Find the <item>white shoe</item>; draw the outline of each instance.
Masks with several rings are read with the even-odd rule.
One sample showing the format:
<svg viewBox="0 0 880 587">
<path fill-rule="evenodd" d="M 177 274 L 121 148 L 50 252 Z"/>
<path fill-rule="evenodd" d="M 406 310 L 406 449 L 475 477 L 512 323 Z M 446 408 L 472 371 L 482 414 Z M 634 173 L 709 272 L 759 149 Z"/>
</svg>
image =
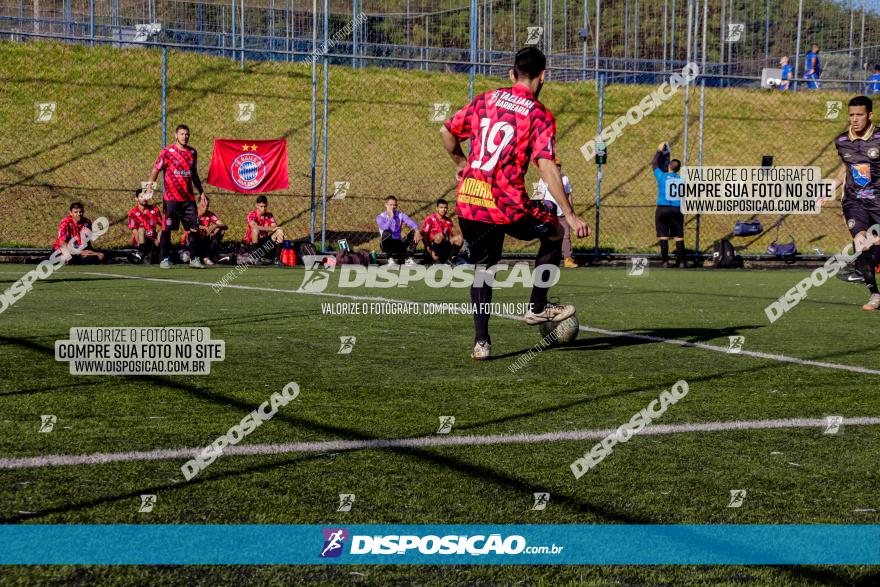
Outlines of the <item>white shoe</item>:
<svg viewBox="0 0 880 587">
<path fill-rule="evenodd" d="M 169 258 L 164 258 L 160 263 L 160 268 L 165 269 L 169 269 L 173 266 Z"/>
<path fill-rule="evenodd" d="M 868 302 L 864 305 L 863 305 L 862 309 L 868 311 L 872 311 L 877 310 L 880 305 L 880 294 L 872 294 L 870 297 Z"/>
<path fill-rule="evenodd" d="M 411 258 L 407 258 L 405 261 L 404 265 L 412 266 L 414 265 L 418 265 L 418 262 L 414 260 L 416 259 Z"/>
<path fill-rule="evenodd" d="M 201 269 L 205 269 L 205 266 L 198 257 L 195 257 L 190 260 L 189 265 L 192 268 Z"/>
<path fill-rule="evenodd" d="M 391 257 L 389 257 L 387 265 L 390 266 L 394 266 L 398 265 L 395 260 Z"/>
<path fill-rule="evenodd" d="M 472 359 L 477 360 L 486 360 L 490 358 L 491 354 L 491 344 L 485 341 L 481 341 L 476 343 L 474 349 L 470 355 Z"/>
<path fill-rule="evenodd" d="M 535 313 L 530 310 L 525 314 L 524 319 L 527 324 L 531 325 L 535 325 L 551 321 L 555 322 L 559 322 L 575 314 L 576 309 L 573 305 L 563 304 L 556 304 L 548 302 L 543 311 L 539 313 Z"/>
</svg>

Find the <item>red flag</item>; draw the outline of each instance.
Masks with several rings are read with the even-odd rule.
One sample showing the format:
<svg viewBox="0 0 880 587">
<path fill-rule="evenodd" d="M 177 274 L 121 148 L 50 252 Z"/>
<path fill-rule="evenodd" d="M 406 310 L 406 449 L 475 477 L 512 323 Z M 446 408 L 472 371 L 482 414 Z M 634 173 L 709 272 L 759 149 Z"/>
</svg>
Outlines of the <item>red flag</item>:
<svg viewBox="0 0 880 587">
<path fill-rule="evenodd" d="M 240 193 L 265 192 L 289 188 L 287 147 L 285 139 L 261 140 L 215 139 L 207 181 L 209 185 Z"/>
</svg>

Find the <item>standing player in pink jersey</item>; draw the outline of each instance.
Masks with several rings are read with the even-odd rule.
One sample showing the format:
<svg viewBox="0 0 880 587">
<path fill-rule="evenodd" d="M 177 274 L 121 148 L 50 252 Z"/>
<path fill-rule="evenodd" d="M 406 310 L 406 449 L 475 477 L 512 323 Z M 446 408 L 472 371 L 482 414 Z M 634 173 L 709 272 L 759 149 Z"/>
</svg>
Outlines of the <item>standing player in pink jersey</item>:
<svg viewBox="0 0 880 587">
<path fill-rule="evenodd" d="M 191 233 L 192 238 L 188 239 L 185 251 L 188 255 L 190 267 L 201 269 L 205 267 L 201 262 L 195 249 L 200 225 L 193 187 L 198 191 L 200 200 L 205 196 L 197 170 L 197 154 L 195 149 L 188 146 L 190 131 L 186 125 L 177 125 L 175 132 L 175 142 L 162 150 L 158 157 L 150 176 L 147 190 L 144 195 L 150 195 L 160 172 L 164 170 L 164 180 L 163 213 L 165 223 L 161 232 L 160 243 L 161 268 L 170 268 L 172 264 L 170 259 L 171 233 L 179 228 L 181 221 L 185 230 Z"/>
<path fill-rule="evenodd" d="M 519 51 L 509 75 L 514 86 L 490 91 L 478 96 L 446 122 L 441 132 L 444 146 L 456 165 L 458 183 L 456 212 L 464 239 L 469 249 L 469 262 L 476 265 L 493 266 L 500 260 L 505 234 L 524 241 L 539 239 L 540 245 L 535 265 L 558 265 L 561 258 L 563 230 L 556 215 L 539 208 L 528 197 L 524 180 L 530 159 L 534 161 L 550 193 L 559 204 L 573 234 L 581 238 L 589 236 L 589 227 L 573 210 L 564 192 L 560 172 L 555 162 L 556 123 L 553 114 L 537 100 L 545 78 L 546 58 L 538 48 L 529 47 Z M 483 360 L 491 357 L 491 341 L 488 330 L 489 311 L 492 295 L 491 285 L 485 283 L 471 288 L 471 300 L 474 307 L 475 343 L 472 359 Z M 535 284 L 531 292 L 530 309 L 525 316 L 525 323 L 532 324 L 564 320 L 576 312 L 574 306 L 553 304 L 547 301 L 548 288 Z M 465 157 L 460 142 L 470 139 L 470 153 Z"/>
</svg>

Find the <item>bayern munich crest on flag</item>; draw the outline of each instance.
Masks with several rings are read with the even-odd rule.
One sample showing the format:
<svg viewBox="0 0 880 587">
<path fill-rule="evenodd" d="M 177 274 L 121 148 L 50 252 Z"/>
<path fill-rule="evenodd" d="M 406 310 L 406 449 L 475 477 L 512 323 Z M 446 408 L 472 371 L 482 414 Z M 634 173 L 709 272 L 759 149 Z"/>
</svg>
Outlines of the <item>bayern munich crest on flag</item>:
<svg viewBox="0 0 880 587">
<path fill-rule="evenodd" d="M 260 185 L 266 175 L 266 163 L 260 156 L 254 153 L 243 153 L 233 160 L 230 171 L 233 181 L 241 188 L 247 190 L 251 190 Z"/>
<path fill-rule="evenodd" d="M 219 188 L 240 193 L 265 192 L 289 188 L 287 147 L 286 140 L 282 139 L 215 139 L 208 176 L 207 183 Z"/>
</svg>

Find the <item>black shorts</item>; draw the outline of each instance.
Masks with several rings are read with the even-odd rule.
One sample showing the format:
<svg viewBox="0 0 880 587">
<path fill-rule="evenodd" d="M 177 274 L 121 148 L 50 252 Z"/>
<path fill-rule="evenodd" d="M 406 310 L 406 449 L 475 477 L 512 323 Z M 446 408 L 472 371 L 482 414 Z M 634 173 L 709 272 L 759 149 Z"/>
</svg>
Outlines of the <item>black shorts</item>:
<svg viewBox="0 0 880 587">
<path fill-rule="evenodd" d="M 867 231 L 872 225 L 880 223 L 880 209 L 874 204 L 866 206 L 863 200 L 846 197 L 842 203 L 842 209 L 849 231 L 853 237 L 860 232 Z"/>
<path fill-rule="evenodd" d="M 451 242 L 447 239 L 445 239 L 439 243 L 435 243 L 431 240 L 426 241 L 426 249 L 438 256 L 439 260 L 442 262 L 447 260 L 451 253 Z"/>
<path fill-rule="evenodd" d="M 192 200 L 188 201 L 174 201 L 166 200 L 163 202 L 164 222 L 164 229 L 168 231 L 173 231 L 177 230 L 182 222 L 184 229 L 188 231 L 199 228 L 199 222 L 196 202 Z"/>
<path fill-rule="evenodd" d="M 463 237 L 468 249 L 468 263 L 476 265 L 482 264 L 489 266 L 497 264 L 501 257 L 505 235 L 509 235 L 519 240 L 528 241 L 539 239 L 543 242 L 551 240 L 555 240 L 561 252 L 563 230 L 556 216 L 544 214 L 539 216 L 525 216 L 515 222 L 507 224 L 495 224 L 459 218 L 459 222 Z"/>
<path fill-rule="evenodd" d="M 676 237 L 683 238 L 684 224 L 684 217 L 679 207 L 673 206 L 657 205 L 655 213 L 656 237 Z"/>
</svg>

